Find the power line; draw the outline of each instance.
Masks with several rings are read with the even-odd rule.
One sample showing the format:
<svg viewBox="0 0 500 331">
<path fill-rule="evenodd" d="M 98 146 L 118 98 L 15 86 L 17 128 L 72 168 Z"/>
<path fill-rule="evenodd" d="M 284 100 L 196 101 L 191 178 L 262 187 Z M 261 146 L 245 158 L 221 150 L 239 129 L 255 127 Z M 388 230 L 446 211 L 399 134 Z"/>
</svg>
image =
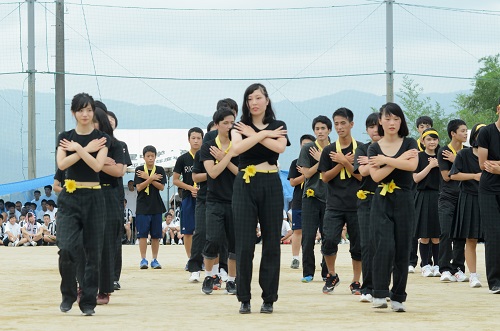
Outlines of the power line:
<svg viewBox="0 0 500 331">
<path fill-rule="evenodd" d="M 19 5 L 15 8 L 5 16 L 1 19 L 0 18 L 0 23 L 5 19 L 8 17 L 17 10 L 18 10 L 18 9 L 21 5 L 21 3 L 15 3 Z"/>
<path fill-rule="evenodd" d="M 92 43 L 91 43 L 89 34 L 87 22 L 84 8 L 83 4 L 83 0 L 81 0 L 82 6 L 81 5 L 83 15 L 86 32 L 87 36 L 87 40 L 89 45 L 90 53 L 93 66 L 94 74 L 96 74 L 95 77 L 98 91 L 100 99 L 102 99 L 99 83 L 96 72 L 96 68 L 93 54 L 92 47 Z"/>
</svg>

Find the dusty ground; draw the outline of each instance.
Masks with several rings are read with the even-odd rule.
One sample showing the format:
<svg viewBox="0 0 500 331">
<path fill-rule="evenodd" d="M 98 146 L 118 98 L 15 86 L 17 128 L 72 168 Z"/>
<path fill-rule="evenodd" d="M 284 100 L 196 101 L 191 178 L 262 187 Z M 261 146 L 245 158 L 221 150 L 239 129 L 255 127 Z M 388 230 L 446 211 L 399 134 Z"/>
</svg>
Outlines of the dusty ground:
<svg viewBox="0 0 500 331">
<path fill-rule="evenodd" d="M 372 309 L 370 304 L 358 302 L 358 296 L 351 295 L 348 287 L 352 276 L 347 245 L 340 245 L 338 272 L 342 282 L 332 295 L 324 295 L 321 291 L 323 285 L 318 272 L 314 281 L 308 284 L 300 283 L 301 270 L 290 270 L 291 245 L 282 245 L 281 276 L 279 298 L 272 316 L 258 313 L 261 303 L 257 274 L 261 246 L 257 245 L 252 300 L 253 313 L 249 315 L 238 315 L 239 304 L 234 296 L 227 296 L 224 291 L 216 291 L 210 296 L 201 293 L 201 283 L 193 284 L 187 281 L 189 275 L 184 269 L 186 258 L 183 246 L 160 246 L 159 262 L 164 266 L 162 270 L 139 270 L 138 246 L 124 246 L 124 261 L 121 290 L 112 295 L 109 305 L 96 307 L 96 315 L 89 317 L 81 316 L 77 305 L 66 315 L 59 311 L 60 298 L 56 247 L 0 247 L 2 265 L 0 271 L 3 307 L 0 311 L 0 330 L 181 330 L 228 330 L 241 329 L 280 330 L 284 329 L 305 330 L 347 329 L 352 330 L 376 330 L 389 329 L 435 330 L 445 328 L 449 330 L 499 330 L 500 295 L 489 294 L 486 286 L 483 245 L 478 245 L 478 268 L 483 284 L 482 288 L 470 289 L 467 283 L 440 283 L 438 278 L 423 278 L 419 272 L 409 275 L 407 313 L 395 313 L 388 309 L 380 310 Z M 316 255 L 319 260 L 319 246 L 316 246 Z"/>
</svg>

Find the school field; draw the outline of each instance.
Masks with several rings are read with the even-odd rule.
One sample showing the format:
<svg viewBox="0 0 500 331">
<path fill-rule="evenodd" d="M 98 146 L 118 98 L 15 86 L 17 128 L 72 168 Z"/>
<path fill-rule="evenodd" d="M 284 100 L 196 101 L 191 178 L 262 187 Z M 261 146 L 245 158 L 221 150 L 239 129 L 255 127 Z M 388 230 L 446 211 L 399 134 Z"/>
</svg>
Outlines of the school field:
<svg viewBox="0 0 500 331">
<path fill-rule="evenodd" d="M 282 245 L 281 277 L 278 302 L 274 304 L 274 314 L 268 315 L 259 313 L 261 303 L 257 272 L 260 259 L 261 246 L 257 244 L 253 283 L 252 314 L 242 315 L 238 314 L 239 304 L 235 296 L 226 295 L 224 291 L 216 291 L 211 295 L 201 294 L 201 283 L 188 283 L 188 274 L 184 269 L 186 258 L 183 246 L 160 246 L 159 262 L 164 266 L 161 270 L 140 270 L 138 246 L 124 246 L 124 263 L 121 283 L 122 289 L 111 296 L 110 304 L 96 307 L 96 315 L 89 317 L 81 316 L 77 304 L 66 314 L 59 312 L 60 297 L 59 286 L 60 278 L 57 266 L 57 247 L 0 247 L 2 266 L 0 270 L 3 307 L 0 311 L 0 330 L 62 330 L 66 331 L 87 330 L 297 330 L 441 330 L 499 330 L 500 295 L 489 294 L 486 284 L 484 261 L 484 245 L 478 245 L 478 272 L 483 283 L 483 288 L 470 289 L 468 283 L 440 283 L 438 278 L 423 278 L 418 267 L 417 273 L 409 275 L 407 313 L 395 313 L 388 309 L 372 309 L 371 304 L 358 302 L 359 296 L 351 295 L 348 288 L 352 276 L 347 245 L 339 245 L 338 272 L 341 282 L 332 295 L 324 295 L 321 291 L 323 284 L 318 266 L 316 278 L 312 283 L 304 284 L 300 282 L 301 270 L 290 270 L 291 245 Z M 316 244 L 316 256 L 319 263 L 319 246 Z"/>
</svg>

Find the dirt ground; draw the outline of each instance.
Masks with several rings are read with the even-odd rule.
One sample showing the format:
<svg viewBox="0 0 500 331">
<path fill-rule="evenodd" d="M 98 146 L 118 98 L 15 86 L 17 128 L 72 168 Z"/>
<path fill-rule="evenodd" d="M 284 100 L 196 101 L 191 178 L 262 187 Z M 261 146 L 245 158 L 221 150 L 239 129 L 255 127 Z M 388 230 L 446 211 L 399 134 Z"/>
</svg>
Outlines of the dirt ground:
<svg viewBox="0 0 500 331">
<path fill-rule="evenodd" d="M 161 270 L 140 270 L 138 246 L 124 246 L 124 262 L 121 282 L 122 288 L 111 296 L 110 304 L 96 307 L 96 314 L 91 317 L 82 317 L 76 303 L 70 312 L 65 314 L 59 311 L 60 297 L 59 286 L 60 278 L 57 267 L 57 247 L 0 247 L 2 265 L 0 270 L 3 307 L 0 311 L 0 330 L 162 330 L 249 330 L 253 329 L 268 330 L 324 330 L 328 329 L 371 330 L 393 329 L 432 330 L 443 328 L 450 330 L 499 330 L 500 295 L 489 294 L 486 286 L 483 245 L 478 245 L 478 270 L 484 287 L 473 289 L 467 283 L 440 283 L 438 278 L 423 278 L 417 267 L 417 273 L 409 275 L 407 313 L 395 313 L 388 309 L 372 309 L 371 304 L 358 302 L 359 296 L 351 295 L 348 288 L 352 275 L 348 250 L 348 245 L 339 245 L 338 270 L 341 282 L 332 296 L 321 293 L 322 285 L 319 268 L 314 282 L 306 284 L 300 282 L 301 270 L 290 269 L 291 255 L 291 245 L 282 245 L 281 275 L 278 301 L 274 306 L 274 313 L 270 315 L 260 314 L 261 294 L 257 276 L 261 247 L 257 244 L 254 264 L 252 314 L 242 315 L 238 314 L 239 304 L 235 296 L 226 295 L 224 291 L 216 291 L 211 295 L 201 294 L 201 283 L 188 283 L 189 274 L 183 269 L 187 260 L 183 246 L 160 246 L 159 262 L 164 266 Z M 319 246 L 316 245 L 316 256 L 319 263 Z"/>
</svg>

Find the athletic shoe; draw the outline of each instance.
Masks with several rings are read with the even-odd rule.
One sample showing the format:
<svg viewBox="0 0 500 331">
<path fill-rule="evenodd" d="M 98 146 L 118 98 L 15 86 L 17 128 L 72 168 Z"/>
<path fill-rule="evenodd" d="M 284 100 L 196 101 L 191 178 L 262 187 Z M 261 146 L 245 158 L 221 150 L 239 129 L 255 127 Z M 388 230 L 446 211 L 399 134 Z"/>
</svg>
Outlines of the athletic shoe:
<svg viewBox="0 0 500 331">
<path fill-rule="evenodd" d="M 441 275 L 440 271 L 439 270 L 439 266 L 437 265 L 435 265 L 431 267 L 433 275 L 433 277 L 440 277 Z"/>
<path fill-rule="evenodd" d="M 482 285 L 477 274 L 471 274 L 469 278 L 469 284 L 471 288 L 477 288 L 482 287 Z"/>
<path fill-rule="evenodd" d="M 17 247 L 19 244 L 19 240 L 16 240 L 13 244 L 13 246 Z"/>
<path fill-rule="evenodd" d="M 338 276 L 336 273 L 333 277 L 329 274 L 328 273 L 327 278 L 325 284 L 323 288 L 323 293 L 325 294 L 329 294 L 333 292 L 335 287 L 338 286 L 338 285 L 340 281 Z"/>
<path fill-rule="evenodd" d="M 108 304 L 109 302 L 109 294 L 104 294 L 98 293 L 97 298 L 97 305 L 101 305 Z"/>
<path fill-rule="evenodd" d="M 368 293 L 369 294 L 362 294 L 359 301 L 362 302 L 372 302 L 373 300 L 373 299 L 372 295 Z"/>
<path fill-rule="evenodd" d="M 95 313 L 94 309 L 90 308 L 84 308 L 86 309 L 82 309 L 82 315 L 87 316 L 91 316 L 95 314 Z"/>
<path fill-rule="evenodd" d="M 233 281 L 228 281 L 226 284 L 226 290 L 227 294 L 231 295 L 235 295 L 237 291 L 236 287 L 236 283 Z"/>
<path fill-rule="evenodd" d="M 213 286 L 213 290 L 220 290 L 222 285 L 222 283 L 221 279 L 219 275 L 215 275 L 214 278 Z"/>
<path fill-rule="evenodd" d="M 31 245 L 29 244 L 31 243 L 27 242 L 22 245 L 25 247 L 27 247 Z"/>
<path fill-rule="evenodd" d="M 239 312 L 241 314 L 247 314 L 251 313 L 251 306 L 249 301 L 247 302 L 242 302 L 240 307 Z"/>
<path fill-rule="evenodd" d="M 183 241 L 184 240 L 180 239 L 179 238 L 178 245 L 183 245 Z"/>
<path fill-rule="evenodd" d="M 151 267 L 154 269 L 162 269 L 162 267 L 157 260 L 158 259 L 153 259 L 151 262 Z"/>
<path fill-rule="evenodd" d="M 349 287 L 353 295 L 361 295 L 361 286 L 359 282 L 352 282 Z"/>
<path fill-rule="evenodd" d="M 290 267 L 293 269 L 299 269 L 300 264 L 299 260 L 295 259 L 293 259 Z"/>
<path fill-rule="evenodd" d="M 119 282 L 118 281 L 114 281 L 114 285 L 112 286 L 114 286 L 114 290 L 120 290 L 121 288 L 121 286 Z"/>
<path fill-rule="evenodd" d="M 185 266 L 184 270 L 187 271 L 189 270 L 188 265 L 188 261 Z"/>
<path fill-rule="evenodd" d="M 421 272 L 423 277 L 432 277 L 433 275 L 433 270 L 432 270 L 430 265 L 424 265 L 426 266 L 422 267 Z"/>
<path fill-rule="evenodd" d="M 221 268 L 220 271 L 219 275 L 221 279 L 223 282 L 227 282 L 228 281 L 228 277 L 229 277 L 225 269 Z"/>
<path fill-rule="evenodd" d="M 178 245 L 176 244 L 174 239 L 171 239 L 171 245 Z"/>
<path fill-rule="evenodd" d="M 147 239 L 147 245 L 151 245 L 151 240 L 149 239 Z"/>
<path fill-rule="evenodd" d="M 493 286 L 489 291 L 489 293 L 494 294 L 499 294 L 500 292 L 500 286 Z"/>
<path fill-rule="evenodd" d="M 214 285 L 213 285 L 215 278 L 215 276 L 206 276 L 203 282 L 202 287 L 202 293 L 206 294 L 208 295 L 212 293 Z"/>
<path fill-rule="evenodd" d="M 411 265 L 409 265 L 408 268 L 408 273 L 415 273 L 415 267 Z"/>
<path fill-rule="evenodd" d="M 391 300 L 391 309 L 395 312 L 406 312 L 406 309 L 402 302 L 394 301 Z"/>
<path fill-rule="evenodd" d="M 460 282 L 464 282 L 468 280 L 468 278 L 459 268 L 458 270 L 454 275 L 454 276 L 456 279 L 456 281 Z"/>
<path fill-rule="evenodd" d="M 271 314 L 273 311 L 273 303 L 271 302 L 264 302 L 261 307 L 260 312 L 260 313 Z"/>
<path fill-rule="evenodd" d="M 194 282 L 199 282 L 200 278 L 200 272 L 192 272 L 190 278 L 189 277 L 189 282 L 196 283 Z"/>
<path fill-rule="evenodd" d="M 9 242 L 8 245 L 10 247 L 14 247 L 14 245 L 15 247 L 14 242 Z"/>
<path fill-rule="evenodd" d="M 163 240 L 160 239 L 159 242 L 160 245 L 163 245 Z"/>
<path fill-rule="evenodd" d="M 60 311 L 64 313 L 65 313 L 71 310 L 72 306 L 72 304 L 67 303 L 63 301 L 60 305 Z"/>
<path fill-rule="evenodd" d="M 372 308 L 386 308 L 388 307 L 387 303 L 386 298 L 373 298 L 372 303 Z"/>
<path fill-rule="evenodd" d="M 301 280 L 301 282 L 306 283 L 312 282 L 313 280 L 313 276 L 309 275 L 304 277 Z"/>
<path fill-rule="evenodd" d="M 38 244 L 34 241 L 31 241 L 30 244 L 34 247 L 38 246 L 36 245 Z"/>
<path fill-rule="evenodd" d="M 148 261 L 144 258 L 143 258 L 140 263 L 140 269 L 148 269 Z"/>
<path fill-rule="evenodd" d="M 455 282 L 457 281 L 456 277 L 454 277 L 449 271 L 445 271 L 441 274 L 440 281 L 445 282 Z"/>
</svg>

